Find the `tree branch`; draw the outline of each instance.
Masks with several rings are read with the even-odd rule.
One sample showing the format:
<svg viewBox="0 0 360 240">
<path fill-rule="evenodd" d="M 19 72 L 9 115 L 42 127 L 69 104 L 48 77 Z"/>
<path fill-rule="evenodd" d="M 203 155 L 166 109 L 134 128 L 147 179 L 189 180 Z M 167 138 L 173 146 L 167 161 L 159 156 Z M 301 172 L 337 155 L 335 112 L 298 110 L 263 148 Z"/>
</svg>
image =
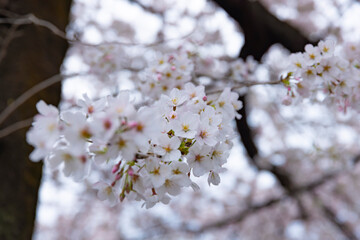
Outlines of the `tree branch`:
<svg viewBox="0 0 360 240">
<path fill-rule="evenodd" d="M 198 230 L 192 232 L 196 233 L 200 233 L 210 229 L 219 228 L 226 226 L 230 224 L 238 223 L 245 219 L 248 216 L 257 212 L 261 210 L 272 206 L 288 198 L 287 196 L 282 196 L 284 197 L 274 198 L 269 200 L 263 203 L 251 205 L 246 209 L 234 215 L 227 218 L 222 219 L 218 221 L 204 226 Z"/>
<path fill-rule="evenodd" d="M 356 240 L 358 239 L 349 225 L 345 222 L 340 221 L 337 217 L 336 215 L 331 208 L 326 205 L 321 199 L 320 197 L 315 198 L 319 201 L 320 201 L 322 211 L 327 220 L 333 224 L 347 239 L 352 240 Z"/>
<path fill-rule="evenodd" d="M 284 196 L 273 198 L 269 200 L 259 204 L 254 204 L 250 206 L 246 209 L 241 211 L 240 212 L 229 217 L 224 218 L 220 220 L 209 224 L 204 226 L 197 230 L 191 230 L 187 229 L 187 231 L 195 233 L 200 233 L 210 229 L 216 228 L 220 228 L 226 226 L 230 224 L 238 223 L 240 222 L 250 215 L 267 208 L 277 204 L 285 200 L 293 198 L 294 197 L 286 194 Z M 338 171 L 336 172 L 326 174 L 317 180 L 299 187 L 293 189 L 293 195 L 298 195 L 309 192 L 313 191 L 317 188 L 326 183 L 334 179 L 345 171 Z"/>
<path fill-rule="evenodd" d="M 71 78 L 76 76 L 83 75 L 84 74 L 80 74 L 77 73 L 73 74 L 65 75 L 59 74 L 55 75 L 35 85 L 22 94 L 14 101 L 3 110 L 0 114 L 0 125 L 20 106 L 33 96 L 39 92 L 47 88 L 56 83 L 61 81 L 65 78 Z"/>
<path fill-rule="evenodd" d="M 39 18 L 33 14 L 27 14 L 22 16 L 5 18 L 0 18 L 0 24 L 11 24 L 19 26 L 24 25 L 32 24 L 46 28 L 54 34 L 59 37 L 67 41 L 72 44 L 78 44 L 90 47 L 97 47 L 107 45 L 112 45 L 135 46 L 152 47 L 166 43 L 170 41 L 185 39 L 194 33 L 195 28 L 190 32 L 181 37 L 165 39 L 151 43 L 145 43 L 123 42 L 117 41 L 105 42 L 97 44 L 86 43 L 74 38 L 67 37 L 65 32 L 61 30 L 51 22 Z"/>
<path fill-rule="evenodd" d="M 231 88 L 232 91 L 235 90 L 245 87 L 248 87 L 260 85 L 276 85 L 281 84 L 281 81 L 279 80 L 277 81 L 261 81 L 263 82 L 257 81 L 258 82 L 250 81 L 246 81 L 240 82 L 233 86 Z M 206 90 L 206 94 L 213 94 L 220 93 L 225 89 L 221 88 L 223 89 L 214 89 Z M 227 80 L 234 81 L 234 79 L 224 79 Z M 209 77 L 208 75 L 207 77 Z"/>
<path fill-rule="evenodd" d="M 9 126 L 5 128 L 0 130 L 0 138 L 3 138 L 21 129 L 31 126 L 31 124 L 33 120 L 33 118 L 29 118 L 12 124 Z"/>
<path fill-rule="evenodd" d="M 7 49 L 12 40 L 17 36 L 16 31 L 19 26 L 18 24 L 13 24 L 8 30 L 5 37 L 2 42 L 0 52 L 0 64 L 5 57 L 7 52 Z"/>
<path fill-rule="evenodd" d="M 144 11 L 149 12 L 153 14 L 158 15 L 162 17 L 164 17 L 164 13 L 156 10 L 156 9 L 151 6 L 147 6 L 140 2 L 141 1 L 135 0 L 127 0 L 131 3 L 133 3 L 137 5 L 144 10 Z"/>
<path fill-rule="evenodd" d="M 304 46 L 311 41 L 297 30 L 287 23 L 278 19 L 267 10 L 259 1 L 243 0 L 213 0 L 222 8 L 239 24 L 243 31 L 245 39 L 245 44 L 241 52 L 240 57 L 245 58 L 251 54 L 256 60 L 260 60 L 263 55 L 272 44 L 279 43 L 292 52 L 295 52 L 303 50 Z"/>
<path fill-rule="evenodd" d="M 232 216 L 224 218 L 218 221 L 209 224 L 204 226 L 197 230 L 192 230 L 186 229 L 186 231 L 196 233 L 200 233 L 206 230 L 216 228 L 220 228 L 227 225 L 240 222 L 248 216 L 261 210 L 270 207 L 287 199 L 294 198 L 292 199 L 298 200 L 297 197 L 302 194 L 307 193 L 313 193 L 317 188 L 322 186 L 322 185 L 334 180 L 342 174 L 348 173 L 355 168 L 339 170 L 333 172 L 327 173 L 318 179 L 306 184 L 299 186 L 295 186 L 292 190 L 292 194 L 285 194 L 284 196 L 273 198 L 269 200 L 259 204 L 254 204 L 247 208 Z M 354 157 L 351 161 L 352 166 L 354 166 L 360 162 L 360 154 Z"/>
</svg>

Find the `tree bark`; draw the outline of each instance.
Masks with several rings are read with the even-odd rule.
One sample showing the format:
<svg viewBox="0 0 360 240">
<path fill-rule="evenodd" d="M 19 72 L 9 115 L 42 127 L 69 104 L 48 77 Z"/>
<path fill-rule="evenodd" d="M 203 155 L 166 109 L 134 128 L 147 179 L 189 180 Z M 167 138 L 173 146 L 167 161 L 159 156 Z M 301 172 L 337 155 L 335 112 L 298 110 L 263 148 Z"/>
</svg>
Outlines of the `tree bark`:
<svg viewBox="0 0 360 240">
<path fill-rule="evenodd" d="M 40 82 L 58 73 L 68 46 L 66 41 L 56 36 L 47 29 L 39 26 L 29 25 L 21 25 L 16 28 L 10 24 L 0 24 L 0 50 L 5 50 L 4 55 L 0 63 L 0 113 L 10 103 L 28 89 Z M 42 163 L 31 163 L 28 157 L 32 149 L 26 142 L 26 129 L 22 129 L 0 139 L 0 239 L 5 240 L 32 239 L 37 202 L 37 196 L 42 174 Z M 8 14 L 14 13 L 22 15 L 31 13 L 56 25 L 60 29 L 64 30 L 68 23 L 71 0 L 1 0 L 0 5 L 0 18 L 6 18 Z M 57 105 L 60 98 L 60 84 L 56 84 L 34 96 L 13 113 L 7 120 L 0 125 L 0 130 L 15 122 L 32 117 L 37 113 L 35 106 L 40 99 L 44 99 L 48 103 Z"/>
<path fill-rule="evenodd" d="M 274 44 L 279 43 L 292 52 L 302 51 L 306 44 L 312 42 L 298 30 L 287 23 L 278 19 L 265 8 L 259 1 L 243 0 L 213 0 L 222 8 L 238 23 L 244 33 L 245 43 L 240 53 L 240 57 L 245 58 L 251 54 L 256 60 L 260 60 L 263 55 L 268 49 L 268 48 Z"/>
</svg>

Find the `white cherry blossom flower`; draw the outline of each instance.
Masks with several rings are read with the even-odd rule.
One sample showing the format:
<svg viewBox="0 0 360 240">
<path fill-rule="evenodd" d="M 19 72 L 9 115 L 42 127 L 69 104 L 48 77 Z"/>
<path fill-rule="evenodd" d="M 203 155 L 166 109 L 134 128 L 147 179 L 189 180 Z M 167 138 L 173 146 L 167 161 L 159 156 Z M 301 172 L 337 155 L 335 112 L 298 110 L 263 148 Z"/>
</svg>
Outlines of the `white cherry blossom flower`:
<svg viewBox="0 0 360 240">
<path fill-rule="evenodd" d="M 335 41 L 331 40 L 324 40 L 326 41 L 320 40 L 318 44 L 318 46 L 321 52 L 322 56 L 326 57 L 330 57 L 334 55 L 333 54 L 335 49 Z"/>
<path fill-rule="evenodd" d="M 93 153 L 94 155 L 94 162 L 99 165 L 109 162 L 109 160 L 114 158 L 115 156 L 111 154 L 113 152 L 109 151 L 107 144 L 103 142 L 93 142 L 89 147 L 89 152 Z"/>
<path fill-rule="evenodd" d="M 115 206 L 119 201 L 119 199 L 117 191 L 110 185 L 104 182 L 98 182 L 93 185 L 94 189 L 97 189 L 98 191 L 97 195 L 98 197 L 101 201 L 107 201 L 110 205 L 111 206 Z"/>
<path fill-rule="evenodd" d="M 222 121 L 222 117 L 220 114 L 216 114 L 216 112 L 214 108 L 209 106 L 206 106 L 204 110 L 205 111 L 202 111 L 200 115 L 201 121 L 206 123 L 207 124 L 211 126 L 213 126 L 217 127 Z"/>
<path fill-rule="evenodd" d="M 200 124 L 198 131 L 195 137 L 196 142 L 200 145 L 204 145 L 205 144 L 211 146 L 215 146 L 217 142 L 217 137 L 218 131 L 217 127 L 211 126 L 205 123 L 204 124 Z"/>
<path fill-rule="evenodd" d="M 186 83 L 184 86 L 184 90 L 187 95 L 188 95 L 189 99 L 194 101 L 196 100 L 203 99 L 205 96 L 205 87 L 203 86 L 196 86 L 192 83 Z"/>
<path fill-rule="evenodd" d="M 145 201 L 143 205 L 144 206 L 148 209 L 154 206 L 156 203 L 161 202 L 164 204 L 168 204 L 170 201 L 171 200 L 169 196 L 165 194 L 163 195 L 162 196 L 155 193 L 155 194 L 151 191 L 147 191 L 145 195 Z"/>
<path fill-rule="evenodd" d="M 161 129 L 159 124 L 155 124 L 161 121 L 159 115 L 155 114 L 154 109 L 153 109 L 147 107 L 143 107 L 138 110 L 135 119 L 132 119 L 133 125 L 132 129 L 129 132 L 132 136 L 135 144 L 138 146 L 139 150 L 145 153 L 147 152 L 150 146 L 149 141 L 151 139 L 157 139 L 161 133 Z"/>
<path fill-rule="evenodd" d="M 293 71 L 298 72 L 305 68 L 307 65 L 307 63 L 305 59 L 303 54 L 301 53 L 297 53 L 290 55 L 289 60 L 291 65 L 291 69 L 293 69 Z"/>
<path fill-rule="evenodd" d="M 196 143 L 190 148 L 189 154 L 186 157 L 189 165 L 193 170 L 193 174 L 198 177 L 210 171 L 213 167 L 213 163 L 211 160 L 209 154 L 210 156 L 211 149 L 210 147 L 205 145 L 201 146 L 200 144 Z"/>
<path fill-rule="evenodd" d="M 315 63 L 319 60 L 320 56 L 320 51 L 319 47 L 311 45 L 312 44 L 308 44 L 305 46 L 305 50 L 304 57 L 308 65 L 309 66 Z"/>
<path fill-rule="evenodd" d="M 180 146 L 181 142 L 178 137 L 174 136 L 170 138 L 169 138 L 167 134 L 162 134 L 164 135 L 161 135 L 156 143 L 156 147 L 154 147 L 154 152 L 159 155 L 163 157 L 162 161 L 168 162 L 177 160 L 181 157 L 181 153 L 178 149 Z"/>
<path fill-rule="evenodd" d="M 47 161 L 52 169 L 54 169 L 63 164 L 63 171 L 64 175 L 68 177 L 72 177 L 76 181 L 80 181 L 84 179 L 88 175 L 90 171 L 91 164 L 89 156 L 87 153 L 79 153 L 75 154 L 70 152 L 69 149 L 63 148 L 65 147 L 60 147 L 54 151 L 53 155 L 48 158 Z"/>
<path fill-rule="evenodd" d="M 182 93 L 179 89 L 175 88 L 173 89 L 172 89 L 169 95 L 170 96 L 164 95 L 162 95 L 161 98 L 164 103 L 165 104 L 170 107 L 172 108 L 178 106 L 179 106 L 185 102 L 188 98 L 187 96 Z"/>
<path fill-rule="evenodd" d="M 237 114 L 235 110 L 239 110 L 242 106 L 242 102 L 238 100 L 238 94 L 230 91 L 230 88 L 225 88 L 224 90 L 215 102 L 216 113 L 217 112 L 225 115 L 225 118 L 232 119 L 235 117 L 239 118 L 241 116 Z"/>
<path fill-rule="evenodd" d="M 194 138 L 198 130 L 198 127 L 200 123 L 200 119 L 198 114 L 194 114 L 190 112 L 186 112 L 181 114 L 178 119 L 174 121 L 172 126 L 176 136 L 182 137 L 185 138 Z"/>
<path fill-rule="evenodd" d="M 133 105 L 130 101 L 130 96 L 128 91 L 124 91 L 119 93 L 116 97 L 108 97 L 108 106 L 109 104 L 108 110 L 107 110 L 109 114 L 120 117 L 128 117 L 132 116 L 135 112 L 135 109 Z"/>
<path fill-rule="evenodd" d="M 208 176 L 208 181 L 209 187 L 211 184 L 215 185 L 219 185 L 220 181 L 220 177 L 219 174 L 213 171 L 210 171 L 209 175 Z"/>
<path fill-rule="evenodd" d="M 154 159 L 148 159 L 146 163 L 146 170 L 148 171 L 149 175 L 148 175 L 151 182 L 155 188 L 157 188 L 164 184 L 166 179 L 171 173 L 171 168 L 166 164 L 160 163 L 158 162 Z"/>
<path fill-rule="evenodd" d="M 36 115 L 34 119 L 33 126 L 27 134 L 27 141 L 35 147 L 34 151 L 30 155 L 30 159 L 34 161 L 38 161 L 46 157 L 51 151 L 59 137 L 60 133 L 59 126 L 59 114 L 58 109 L 51 105 L 47 105 L 44 101 L 39 101 L 36 106 L 40 114 Z"/>
<path fill-rule="evenodd" d="M 191 181 L 188 174 L 190 173 L 190 169 L 188 165 L 184 162 L 177 161 L 173 161 L 170 166 L 171 168 L 171 173 L 170 177 L 176 181 L 179 185 L 183 187 L 187 187 L 191 185 Z"/>
<path fill-rule="evenodd" d="M 36 105 L 36 107 L 41 116 L 50 116 L 57 117 L 59 115 L 59 111 L 58 110 L 55 106 L 51 105 L 47 105 L 43 100 L 40 100 Z"/>
<path fill-rule="evenodd" d="M 65 138 L 73 148 L 77 148 L 81 149 L 88 141 L 93 135 L 91 128 L 88 122 L 87 121 L 86 115 L 82 112 L 75 112 L 67 111 L 62 113 L 62 118 L 65 123 L 64 128 L 64 134 Z"/>
<path fill-rule="evenodd" d="M 90 115 L 101 111 L 105 108 L 106 100 L 105 98 L 101 98 L 95 101 L 91 100 L 88 96 L 87 94 L 83 94 L 83 96 L 84 100 L 80 99 L 79 101 L 78 99 L 78 104 L 84 112 Z"/>
<path fill-rule="evenodd" d="M 138 151 L 136 144 L 132 139 L 131 134 L 122 134 L 116 136 L 110 141 L 109 152 L 110 152 L 112 156 L 117 156 L 121 155 L 126 161 L 131 161 L 134 159 L 135 155 Z"/>
<path fill-rule="evenodd" d="M 164 184 L 158 188 L 156 190 L 157 194 L 158 194 L 161 196 L 166 194 L 167 193 L 173 196 L 179 195 L 181 191 L 181 187 L 176 179 L 169 177 L 170 178 L 166 178 Z"/>
</svg>

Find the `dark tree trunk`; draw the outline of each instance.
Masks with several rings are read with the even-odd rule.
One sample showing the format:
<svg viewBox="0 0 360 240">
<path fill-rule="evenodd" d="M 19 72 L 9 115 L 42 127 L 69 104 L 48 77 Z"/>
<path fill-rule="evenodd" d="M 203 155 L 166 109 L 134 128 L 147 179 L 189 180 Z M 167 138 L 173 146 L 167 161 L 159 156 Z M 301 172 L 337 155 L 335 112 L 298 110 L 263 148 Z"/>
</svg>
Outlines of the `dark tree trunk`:
<svg viewBox="0 0 360 240">
<path fill-rule="evenodd" d="M 42 163 L 31 163 L 28 157 L 32 149 L 26 142 L 25 134 L 28 129 L 22 129 L 0 139 L 0 240 L 12 240 L 31 239 L 33 231 L 37 202 L 38 189 L 40 184 L 42 172 Z M 46 28 L 32 25 L 22 25 L 17 28 L 12 40 L 7 45 L 5 40 L 11 31 L 12 24 L 0 24 L 0 50 L 6 45 L 6 54 L 0 63 L 0 112 L 11 102 L 28 89 L 38 83 L 58 73 L 68 46 L 66 41 L 56 36 Z M 32 13 L 39 18 L 47 20 L 63 30 L 68 23 L 71 0 L 0 0 L 0 18 L 6 18 L 11 12 L 21 15 Z M 29 100 L 13 113 L 5 122 L 0 125 L 0 130 L 15 122 L 26 119 L 36 114 L 35 104 L 38 100 L 43 99 L 48 103 L 57 105 L 60 98 L 60 83 L 41 92 Z"/>
</svg>

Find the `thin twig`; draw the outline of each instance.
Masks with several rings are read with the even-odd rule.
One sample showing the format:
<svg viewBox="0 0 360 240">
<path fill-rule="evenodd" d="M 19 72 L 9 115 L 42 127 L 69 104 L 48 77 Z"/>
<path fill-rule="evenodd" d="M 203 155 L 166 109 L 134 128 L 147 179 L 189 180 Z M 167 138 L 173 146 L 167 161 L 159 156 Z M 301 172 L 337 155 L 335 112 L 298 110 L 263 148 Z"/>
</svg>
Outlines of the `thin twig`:
<svg viewBox="0 0 360 240">
<path fill-rule="evenodd" d="M 289 197 L 285 195 L 285 196 L 274 198 L 267 201 L 263 203 L 257 204 L 252 205 L 239 213 L 209 224 L 204 226 L 199 229 L 195 230 L 196 231 L 187 229 L 186 230 L 193 233 L 201 233 L 205 231 L 210 229 L 219 228 L 232 224 L 240 222 L 245 219 L 245 218 L 251 214 L 253 214 L 261 210 L 272 206 L 286 199 L 289 199 Z"/>
<path fill-rule="evenodd" d="M 97 47 L 107 45 L 114 45 L 135 46 L 152 47 L 158 45 L 166 43 L 170 41 L 180 40 L 185 39 L 192 35 L 195 31 L 195 28 L 187 34 L 183 36 L 175 38 L 171 38 L 158 41 L 151 43 L 145 43 L 123 42 L 117 41 L 105 42 L 97 44 L 86 43 L 74 38 L 68 38 L 65 32 L 60 29 L 52 23 L 43 19 L 38 18 L 33 14 L 29 14 L 21 16 L 15 18 L 0 18 L 0 24 L 12 24 L 23 25 L 32 24 L 46 28 L 59 37 L 66 40 L 70 43 L 74 44 L 78 44 L 90 47 Z"/>
<path fill-rule="evenodd" d="M 324 216 L 325 216 L 327 220 L 333 224 L 347 239 L 352 240 L 356 240 L 358 239 L 354 233 L 353 232 L 352 228 L 345 222 L 340 221 L 337 217 L 333 210 L 325 204 L 322 200 L 320 196 L 315 196 L 318 201 L 319 201 L 321 206 L 320 206 Z"/>
<path fill-rule="evenodd" d="M 349 169 L 339 170 L 325 174 L 320 178 L 309 183 L 301 186 L 295 186 L 291 191 L 290 195 L 288 191 L 285 195 L 279 197 L 273 198 L 265 202 L 259 204 L 255 204 L 251 205 L 244 210 L 243 210 L 238 213 L 228 217 L 226 217 L 215 222 L 205 225 L 200 228 L 195 230 L 186 228 L 185 231 L 193 233 L 200 233 L 206 230 L 216 228 L 220 228 L 234 223 L 238 223 L 245 219 L 247 216 L 252 214 L 260 210 L 265 209 L 276 204 L 281 202 L 287 199 L 297 198 L 293 196 L 299 196 L 304 193 L 313 193 L 319 187 L 335 179 L 342 174 L 350 173 L 353 168 Z M 350 161 L 353 166 L 359 163 L 360 155 L 357 155 Z"/>
<path fill-rule="evenodd" d="M 5 24 L 24 25 L 33 24 L 44 27 L 48 29 L 53 33 L 58 36 L 62 38 L 67 39 L 66 34 L 65 32 L 61 30 L 51 22 L 38 18 L 33 14 L 28 14 L 26 15 L 25 15 L 13 18 L 1 18 L 0 20 L 0 24 Z"/>
<path fill-rule="evenodd" d="M 235 90 L 244 87 L 249 87 L 259 85 L 276 85 L 281 83 L 281 81 L 279 80 L 277 81 L 267 81 L 259 82 L 246 81 L 239 83 L 231 88 L 231 90 Z M 221 93 L 223 91 L 223 87 L 222 89 L 217 89 L 206 91 L 207 94 L 212 94 Z M 226 79 L 229 80 L 234 81 L 234 79 Z"/>
<path fill-rule="evenodd" d="M 304 193 L 313 191 L 317 188 L 339 176 L 342 172 L 343 173 L 347 171 L 337 171 L 335 172 L 326 174 L 317 180 L 299 187 L 294 188 L 291 195 L 286 194 L 282 196 L 273 198 L 269 200 L 259 204 L 255 204 L 251 205 L 244 210 L 243 210 L 238 213 L 228 217 L 226 217 L 215 222 L 205 225 L 200 228 L 195 230 L 191 229 L 185 229 L 185 231 L 196 233 L 200 233 L 210 229 L 216 228 L 220 228 L 226 226 L 230 224 L 238 223 L 245 219 L 246 217 L 263 209 L 265 209 L 283 201 L 288 199 L 292 199 L 294 195 L 298 195 Z"/>
<path fill-rule="evenodd" d="M 149 12 L 153 14 L 163 16 L 164 14 L 163 12 L 159 11 L 158 11 L 154 8 L 150 6 L 146 6 L 140 2 L 135 0 L 130 0 L 131 3 L 135 3 L 136 4 L 144 10 L 144 11 Z"/>
<path fill-rule="evenodd" d="M 1 46 L 0 55 L 0 64 L 5 57 L 7 52 L 7 49 L 12 40 L 16 37 L 16 31 L 19 26 L 18 24 L 13 24 L 9 29 L 7 32 L 6 36 L 2 42 Z"/>
<path fill-rule="evenodd" d="M 34 24 L 40 26 L 44 27 L 48 29 L 53 33 L 58 36 L 64 39 L 67 39 L 66 33 L 65 32 L 61 30 L 56 26 L 52 23 L 48 21 L 38 18 L 33 14 L 29 14 L 28 17 L 29 21 Z"/>
<path fill-rule="evenodd" d="M 152 47 L 170 42 L 171 41 L 176 41 L 185 39 L 189 37 L 195 32 L 196 28 L 193 29 L 193 30 L 186 34 L 180 37 L 177 37 L 165 39 L 153 42 L 154 43 L 146 43 L 126 42 L 114 41 L 108 42 L 104 42 L 97 44 L 86 43 L 75 39 L 66 38 L 67 41 L 69 41 L 69 43 L 83 45 L 89 47 L 97 47 L 109 45 L 114 45 L 133 46 L 138 46 L 147 48 Z"/>
<path fill-rule="evenodd" d="M 80 75 L 82 74 L 76 73 L 74 74 L 65 75 L 59 74 L 55 75 L 37 84 L 31 88 L 29 89 L 21 95 L 14 101 L 3 110 L 0 114 L 0 125 L 10 116 L 12 112 L 13 112 L 26 101 L 37 93 L 50 86 L 61 81 L 62 79 L 75 77 Z"/>
<path fill-rule="evenodd" d="M 0 10 L 0 15 L 3 16 L 10 18 L 15 18 L 20 16 L 20 15 L 11 11 L 7 10 L 3 8 L 1 9 Z"/>
<path fill-rule="evenodd" d="M 28 118 L 28 119 L 17 122 L 5 128 L 0 130 L 0 139 L 5 137 L 23 128 L 30 127 L 33 120 L 33 118 Z"/>
<path fill-rule="evenodd" d="M 240 83 L 236 85 L 231 88 L 233 90 L 244 87 L 249 87 L 259 85 L 276 85 L 281 83 L 281 80 L 276 80 L 278 81 L 266 81 L 258 82 L 260 81 L 256 82 L 246 81 Z M 224 79 L 227 80 L 229 79 Z"/>
</svg>

